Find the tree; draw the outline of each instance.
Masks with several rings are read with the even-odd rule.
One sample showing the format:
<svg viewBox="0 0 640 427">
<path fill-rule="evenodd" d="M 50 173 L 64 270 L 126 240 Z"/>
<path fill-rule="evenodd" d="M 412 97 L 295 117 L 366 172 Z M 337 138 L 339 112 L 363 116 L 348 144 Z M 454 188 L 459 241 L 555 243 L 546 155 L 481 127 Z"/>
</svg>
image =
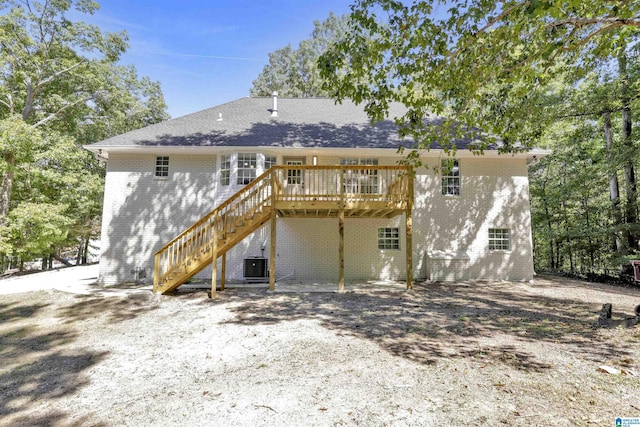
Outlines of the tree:
<svg viewBox="0 0 640 427">
<path fill-rule="evenodd" d="M 94 26 L 69 20 L 66 15 L 72 8 L 81 13 L 92 14 L 98 10 L 98 4 L 92 0 L 58 1 L 7 0 L 0 3 L 0 61 L 0 253 L 22 260 L 56 253 L 64 245 L 84 245 L 96 231 L 96 223 L 101 211 L 103 168 L 90 154 L 81 148 L 81 144 L 93 142 L 168 118 L 159 84 L 138 76 L 134 68 L 117 65 L 117 61 L 127 46 L 127 33 L 107 33 Z"/>
<path fill-rule="evenodd" d="M 479 152 L 499 136 L 503 151 L 516 151 L 540 144 L 554 148 L 554 153 L 534 168 L 531 180 L 536 258 L 552 269 L 603 268 L 623 264 L 628 252 L 637 249 L 638 215 L 635 169 L 638 161 L 637 135 L 632 125 L 638 110 L 638 62 L 634 52 L 640 32 L 640 3 L 596 0 L 557 2 L 539 0 L 523 2 L 474 1 L 456 0 L 447 3 L 431 1 L 358 0 L 353 4 L 348 34 L 328 49 L 318 61 L 325 88 L 336 100 L 350 99 L 363 105 L 374 122 L 387 117 L 389 102 L 400 102 L 409 108 L 404 116 L 395 118 L 402 134 L 415 140 L 415 149 L 427 149 L 434 140 L 447 148 L 452 132 L 465 134 L 485 130 Z M 432 125 L 423 118 L 433 114 L 445 117 L 441 123 Z M 416 150 L 407 155 L 407 162 L 420 162 Z"/>
<path fill-rule="evenodd" d="M 98 28 L 82 23 L 73 23 L 64 17 L 73 2 L 33 2 L 29 0 L 19 1 L 3 1 L 0 6 L 4 9 L 10 8 L 0 19 L 0 61 L 2 93 L 0 114 L 5 117 L 19 114 L 22 120 L 36 128 L 43 126 L 53 120 L 71 116 L 74 111 L 81 108 L 103 89 L 100 84 L 90 77 L 97 75 L 98 70 L 117 60 L 126 47 L 126 36 L 122 34 L 103 34 Z M 9 210 L 10 195 L 13 184 L 12 171 L 15 165 L 15 152 L 10 150 L 2 152 L 6 165 L 0 185 L 0 224 L 4 223 Z M 93 13 L 98 7 L 95 2 L 83 0 L 75 2 L 76 10 L 86 13 Z"/>
<path fill-rule="evenodd" d="M 251 96 L 270 96 L 276 90 L 280 96 L 289 97 L 321 97 L 328 96 L 328 92 L 322 89 L 322 83 L 317 63 L 318 58 L 327 48 L 331 44 L 340 40 L 347 30 L 348 16 L 339 17 L 331 12 L 329 17 L 323 22 L 315 21 L 311 37 L 300 42 L 299 47 L 295 49 L 288 45 L 269 54 L 269 62 L 254 82 L 250 92 Z"/>
<path fill-rule="evenodd" d="M 357 0 L 353 6 L 348 34 L 321 56 L 320 65 L 325 89 L 339 100 L 347 98 L 363 104 L 372 120 L 380 120 L 388 115 L 388 104 L 394 100 L 408 106 L 407 114 L 397 119 L 405 135 L 412 136 L 422 148 L 435 138 L 445 145 L 450 137 L 440 130 L 454 128 L 466 133 L 466 126 L 477 126 L 503 139 L 505 151 L 517 149 L 515 141 L 524 146 L 531 145 L 541 135 L 531 131 L 531 116 L 535 116 L 542 127 L 547 117 L 535 102 L 536 91 L 557 76 L 569 71 L 578 77 L 601 60 L 613 56 L 627 47 L 638 33 L 640 6 L 638 2 L 594 0 L 574 0 L 566 2 L 536 1 L 501 1 L 469 2 L 465 0 L 446 2 L 448 10 L 443 13 L 434 7 L 441 2 L 417 0 L 408 5 L 401 1 L 387 0 Z M 498 99 L 521 100 L 515 107 L 528 106 L 528 113 L 521 117 L 510 113 L 511 109 L 502 110 L 504 114 L 494 114 L 486 100 L 497 95 Z M 445 115 L 448 120 L 439 128 L 425 125 L 422 118 L 429 114 Z"/>
</svg>

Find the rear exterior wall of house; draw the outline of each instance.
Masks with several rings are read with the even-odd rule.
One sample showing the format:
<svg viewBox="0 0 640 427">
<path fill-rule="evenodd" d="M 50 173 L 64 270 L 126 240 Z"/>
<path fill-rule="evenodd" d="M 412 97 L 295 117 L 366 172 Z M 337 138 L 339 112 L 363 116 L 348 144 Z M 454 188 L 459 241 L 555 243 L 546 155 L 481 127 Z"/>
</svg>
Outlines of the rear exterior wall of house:
<svg viewBox="0 0 640 427">
<path fill-rule="evenodd" d="M 501 156 L 460 156 L 459 187 L 455 194 L 443 195 L 442 177 L 431 169 L 441 161 L 434 152 L 424 160 L 430 169 L 420 168 L 415 179 L 415 199 L 413 213 L 413 244 L 414 278 L 437 280 L 530 280 L 533 274 L 527 165 L 525 158 Z M 237 153 L 231 152 L 206 155 L 169 155 L 167 176 L 157 177 L 158 157 L 165 154 L 123 154 L 114 152 L 109 155 L 105 190 L 99 284 L 110 285 L 137 279 L 152 282 L 154 253 L 183 230 L 241 188 L 238 184 Z M 338 282 L 338 221 L 334 218 L 278 218 L 277 223 L 276 280 L 315 282 Z M 345 274 L 347 280 L 405 280 L 405 216 L 392 218 L 347 218 L 345 222 Z M 227 281 L 243 281 L 243 259 L 250 257 L 269 257 L 270 231 L 268 222 L 229 251 L 227 258 Z M 318 164 L 335 165 L 354 155 L 318 156 Z M 222 185 L 221 167 L 225 156 L 229 156 L 229 185 Z M 395 165 L 398 156 L 377 157 L 379 165 Z M 288 156 L 285 152 L 268 153 L 281 165 Z M 258 153 L 256 175 L 265 168 L 264 158 Z M 211 278 L 210 268 L 205 268 L 197 277 Z M 312 164 L 312 155 L 304 155 L 307 164 Z M 381 231 L 388 233 L 381 244 L 379 237 Z"/>
</svg>

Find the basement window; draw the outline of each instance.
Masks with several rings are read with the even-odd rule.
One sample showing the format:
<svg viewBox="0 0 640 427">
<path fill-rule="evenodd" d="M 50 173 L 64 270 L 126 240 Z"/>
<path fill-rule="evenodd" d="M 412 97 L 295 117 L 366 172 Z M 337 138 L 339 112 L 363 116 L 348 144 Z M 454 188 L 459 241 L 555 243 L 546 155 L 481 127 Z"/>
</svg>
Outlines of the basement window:
<svg viewBox="0 0 640 427">
<path fill-rule="evenodd" d="M 510 251 L 510 229 L 504 228 L 490 228 L 488 232 L 489 242 L 489 250 L 499 250 Z"/>
<path fill-rule="evenodd" d="M 256 178 L 257 158 L 256 153 L 238 153 L 237 168 L 237 185 L 247 185 Z"/>
<path fill-rule="evenodd" d="M 399 228 L 378 228 L 378 248 L 383 250 L 388 249 L 393 249 L 397 250 L 400 249 L 399 238 Z"/>
<path fill-rule="evenodd" d="M 169 174 L 169 156 L 156 156 L 155 177 L 158 178 L 167 178 Z"/>
</svg>

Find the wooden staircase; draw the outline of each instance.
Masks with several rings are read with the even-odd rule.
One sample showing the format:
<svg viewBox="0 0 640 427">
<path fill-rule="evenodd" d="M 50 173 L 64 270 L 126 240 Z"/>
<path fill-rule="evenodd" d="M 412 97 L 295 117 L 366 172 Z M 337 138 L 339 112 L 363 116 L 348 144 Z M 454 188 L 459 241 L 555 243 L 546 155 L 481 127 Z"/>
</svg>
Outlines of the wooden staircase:
<svg viewBox="0 0 640 427">
<path fill-rule="evenodd" d="M 213 262 L 215 258 L 224 257 L 228 251 L 274 216 L 283 217 L 336 217 L 340 215 L 350 217 L 392 217 L 406 212 L 410 214 L 413 197 L 411 175 L 409 169 L 399 166 L 274 166 L 199 220 L 155 253 L 154 280 L 154 292 L 170 293 Z M 295 182 L 288 182 L 291 176 L 295 176 Z M 296 173 L 290 174 L 294 168 Z"/>
</svg>

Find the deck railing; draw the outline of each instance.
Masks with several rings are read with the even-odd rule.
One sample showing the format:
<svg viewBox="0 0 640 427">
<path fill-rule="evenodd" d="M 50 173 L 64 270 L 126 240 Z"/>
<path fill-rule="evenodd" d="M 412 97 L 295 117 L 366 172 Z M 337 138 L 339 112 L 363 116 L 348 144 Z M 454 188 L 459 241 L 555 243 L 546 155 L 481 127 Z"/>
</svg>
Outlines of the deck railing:
<svg viewBox="0 0 640 427">
<path fill-rule="evenodd" d="M 407 195 L 406 191 L 407 175 L 407 168 L 399 166 L 277 166 L 273 168 L 273 172 L 277 177 L 278 182 L 282 183 L 282 189 L 277 194 L 277 201 L 302 201 L 307 200 L 330 201 L 399 201 Z"/>
<path fill-rule="evenodd" d="M 228 237 L 251 221 L 253 217 L 273 208 L 272 202 L 307 201 L 311 200 L 341 202 L 369 201 L 397 203 L 406 202 L 408 195 L 409 174 L 407 168 L 400 166 L 290 166 L 275 166 L 271 168 L 199 220 L 155 253 L 154 280 L 154 290 L 159 290 L 167 278 L 186 269 L 191 263 L 203 262 L 211 256 L 215 236 L 218 240 L 218 244 L 225 242 Z M 229 248 L 217 247 L 218 256 Z"/>
</svg>

